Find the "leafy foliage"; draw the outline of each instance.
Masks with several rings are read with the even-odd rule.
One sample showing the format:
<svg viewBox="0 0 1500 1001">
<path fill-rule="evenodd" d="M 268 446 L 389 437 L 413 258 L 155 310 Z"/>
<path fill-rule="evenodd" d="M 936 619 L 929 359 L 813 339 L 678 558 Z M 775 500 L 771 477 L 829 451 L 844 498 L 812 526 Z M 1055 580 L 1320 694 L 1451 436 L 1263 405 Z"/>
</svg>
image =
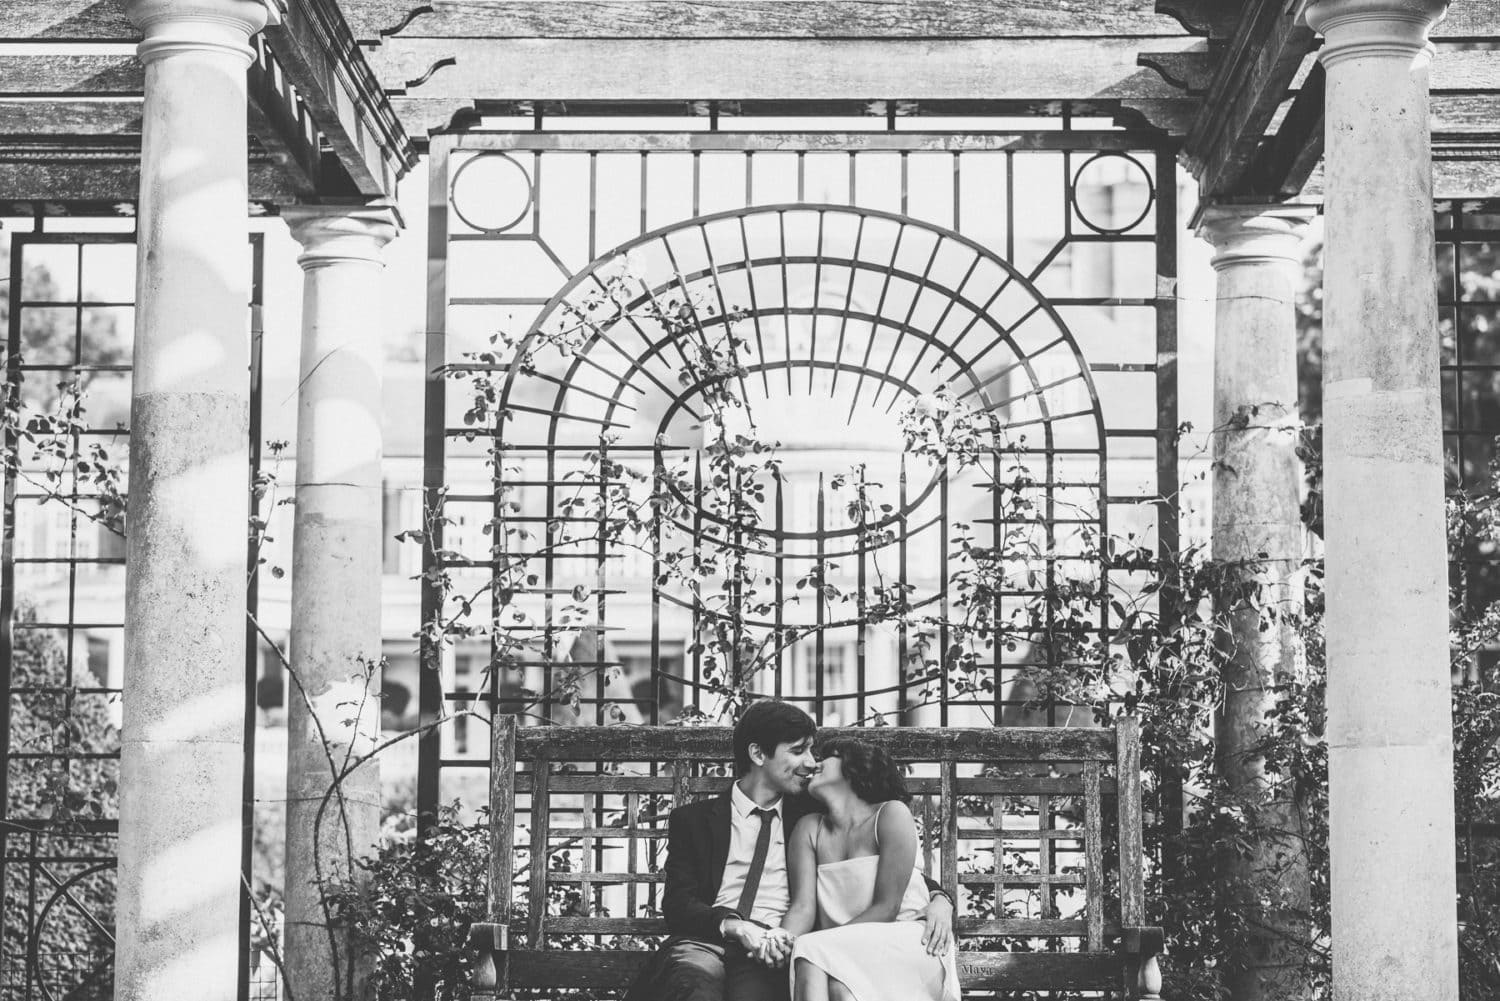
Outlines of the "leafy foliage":
<svg viewBox="0 0 1500 1001">
<path fill-rule="evenodd" d="M 426 839 L 418 840 L 410 834 L 387 844 L 375 858 L 362 861 L 362 879 L 325 885 L 325 897 L 335 918 L 350 931 L 352 942 L 373 961 L 376 1001 L 404 1001 L 414 996 L 419 976 L 434 987 L 439 998 L 467 998 L 472 961 L 465 947 L 470 923 L 483 919 L 485 878 L 488 869 L 487 828 L 483 823 L 461 823 L 457 806 L 445 806 Z"/>
<path fill-rule="evenodd" d="M 10 745 L 12 753 L 45 754 L 49 757 L 12 762 L 9 774 L 7 818 L 40 824 L 35 843 L 40 854 L 89 860 L 107 857 L 114 849 L 102 840 L 94 822 L 117 817 L 117 792 L 113 762 L 71 756 L 118 751 L 118 733 L 101 698 L 78 694 L 78 689 L 92 685 L 86 669 L 75 664 L 73 679 L 68 680 L 66 652 L 53 631 L 24 628 L 37 620 L 34 609 L 23 602 L 16 610 L 11 669 L 12 703 Z M 66 989 L 79 1001 L 108 996 L 112 963 L 104 930 L 113 928 L 115 888 L 112 872 L 83 876 L 60 895 L 45 878 L 33 889 L 31 867 L 19 860 L 28 836 L 15 829 L 7 834 L 7 852 L 14 857 L 5 868 L 4 955 L 15 962 L 28 961 L 28 943 L 35 947 L 42 977 L 53 990 Z M 82 873 L 89 861 L 44 865 L 63 880 Z M 40 921 L 40 927 L 29 927 L 28 916 Z"/>
</svg>

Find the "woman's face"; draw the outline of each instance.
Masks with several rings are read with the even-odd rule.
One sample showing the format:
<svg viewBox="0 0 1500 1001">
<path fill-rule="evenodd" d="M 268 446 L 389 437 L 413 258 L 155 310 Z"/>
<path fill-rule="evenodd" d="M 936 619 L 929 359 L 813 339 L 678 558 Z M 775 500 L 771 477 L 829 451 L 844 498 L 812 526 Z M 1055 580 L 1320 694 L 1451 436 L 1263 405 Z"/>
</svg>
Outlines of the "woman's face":
<svg viewBox="0 0 1500 1001">
<path fill-rule="evenodd" d="M 813 774 L 808 786 L 808 792 L 815 797 L 821 798 L 820 794 L 843 783 L 844 779 L 842 772 L 842 759 L 835 754 L 830 754 L 819 758 L 817 768 Z"/>
</svg>

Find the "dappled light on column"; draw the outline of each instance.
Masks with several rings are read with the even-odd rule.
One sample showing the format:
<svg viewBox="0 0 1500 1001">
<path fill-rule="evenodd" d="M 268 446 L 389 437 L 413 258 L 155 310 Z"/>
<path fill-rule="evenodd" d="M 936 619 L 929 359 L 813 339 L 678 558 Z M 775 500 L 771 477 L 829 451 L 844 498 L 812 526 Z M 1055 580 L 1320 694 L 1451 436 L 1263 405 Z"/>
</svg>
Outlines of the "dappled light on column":
<svg viewBox="0 0 1500 1001">
<path fill-rule="evenodd" d="M 245 323 L 251 276 L 247 252 L 246 70 L 252 58 L 248 41 L 268 20 L 266 4 L 247 0 L 135 0 L 126 11 L 145 36 L 138 49 L 145 66 L 129 500 L 115 997 L 128 1001 L 176 998 L 228 1001 L 237 994 L 243 763 L 243 706 L 245 649 L 249 338 Z"/>
<path fill-rule="evenodd" d="M 363 997 L 364 968 L 342 943 L 334 950 L 321 902 L 319 884 L 353 877 L 351 856 L 370 854 L 379 835 L 381 798 L 378 762 L 358 763 L 376 747 L 380 722 L 382 449 L 381 401 L 384 320 L 381 309 L 382 249 L 398 232 L 399 218 L 389 206 L 364 208 L 295 207 L 282 213 L 304 252 L 298 258 L 304 271 L 303 328 L 298 397 L 296 509 L 294 521 L 290 684 L 288 707 L 285 976 L 289 991 L 298 997 Z"/>
<path fill-rule="evenodd" d="M 1336 1001 L 1451 1001 L 1458 996 L 1447 555 L 1445 521 L 1428 89 L 1429 31 L 1446 7 L 1435 0 L 1319 0 L 1308 7 L 1307 21 L 1325 36 L 1321 59 L 1326 71 L 1326 193 L 1324 426 L 1329 764 L 1333 990 Z"/>
</svg>

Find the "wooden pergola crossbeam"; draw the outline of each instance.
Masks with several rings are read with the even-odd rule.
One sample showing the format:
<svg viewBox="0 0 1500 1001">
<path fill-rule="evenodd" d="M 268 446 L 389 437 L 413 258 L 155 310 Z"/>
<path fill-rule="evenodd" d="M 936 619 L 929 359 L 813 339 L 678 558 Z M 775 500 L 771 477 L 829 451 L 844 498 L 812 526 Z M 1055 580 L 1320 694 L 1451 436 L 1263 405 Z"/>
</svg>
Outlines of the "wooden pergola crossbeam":
<svg viewBox="0 0 1500 1001">
<path fill-rule="evenodd" d="M 1270 124 L 1308 55 L 1316 46 L 1316 34 L 1293 13 L 1288 13 L 1283 0 L 1251 0 L 1226 47 L 1205 97 L 1204 107 L 1188 131 L 1183 154 L 1198 177 L 1201 193 L 1209 198 L 1240 191 Z"/>
<path fill-rule="evenodd" d="M 1143 52 L 1140 60 L 1179 87 L 1186 104 L 1142 110 L 1158 126 L 1185 134 L 1183 155 L 1206 198 L 1295 197 L 1303 192 L 1323 153 L 1323 73 L 1310 58 L 1317 44 L 1313 30 L 1299 21 L 1298 6 L 1272 0 L 1257 0 L 1244 6 L 1230 28 L 1226 16 L 1233 6 L 1216 0 L 1161 0 L 1156 8 L 1207 34 L 1213 43 L 1193 52 Z M 1500 133 L 1500 64 L 1489 49 L 1468 49 L 1470 42 L 1493 42 L 1500 33 L 1500 3 L 1491 0 L 1452 5 L 1448 17 L 1431 32 L 1440 53 L 1431 70 L 1433 147 L 1443 173 L 1446 164 L 1469 159 L 1460 153 L 1472 136 Z"/>
<path fill-rule="evenodd" d="M 0 137 L 17 138 L 42 134 L 49 130 L 57 134 L 78 137 L 121 135 L 140 136 L 143 107 L 138 95 L 123 98 L 70 100 L 0 99 Z"/>
<path fill-rule="evenodd" d="M 371 61 L 391 91 L 411 96 L 504 100 L 610 100 L 614 101 L 847 99 L 854 95 L 914 100 L 984 98 L 990 99 L 1143 98 L 1178 96 L 1177 91 L 1152 71 L 1136 66 L 1137 39 L 951 39 L 912 41 L 873 39 L 487 39 L 417 38 L 375 50 Z M 1174 43 L 1187 47 L 1198 42 L 1185 36 Z"/>
<path fill-rule="evenodd" d="M 1299 195 L 1318 163 L 1323 151 L 1325 72 L 1320 64 L 1314 64 L 1290 106 L 1276 133 L 1257 148 L 1243 175 L 1243 186 L 1252 192 L 1294 199 Z"/>
<path fill-rule="evenodd" d="M 125 15 L 123 5 L 115 0 L 31 0 L 24 3 L 9 3 L 0 5 L 0 42 L 32 41 L 37 42 L 137 42 L 141 36 Z"/>
<path fill-rule="evenodd" d="M 419 6 L 402 0 L 355 0 L 343 4 L 363 38 L 376 39 L 388 33 L 400 37 L 605 39 L 820 38 L 866 39 L 1095 37 L 1176 35 L 1182 32 L 1171 18 L 1150 11 L 1134 0 L 1103 0 L 1085 5 L 1044 0 L 1017 0 L 1002 4 L 984 0 L 913 0 L 897 3 L 849 3 L 844 0 L 691 0 L 687 2 L 644 2 L 637 0 L 568 3 L 527 1 L 499 4 L 482 0 L 439 0 Z"/>
<path fill-rule="evenodd" d="M 249 68 L 247 77 L 248 121 L 250 129 L 272 157 L 285 166 L 291 176 L 292 183 L 306 195 L 312 195 L 324 189 L 324 171 L 318 129 L 281 67 L 270 55 L 261 39 L 257 38 L 252 43 L 256 49 L 256 59 Z"/>
<path fill-rule="evenodd" d="M 396 178 L 415 163 L 416 151 L 333 0 L 291 0 L 281 25 L 270 28 L 255 40 L 256 57 L 248 72 L 248 123 L 262 159 L 260 173 L 279 171 L 284 176 L 272 185 L 259 180 L 251 187 L 289 200 L 386 197 L 394 193 Z M 114 135 L 138 151 L 144 72 L 132 49 L 140 37 L 118 0 L 35 0 L 29 4 L 0 4 L 0 39 L 8 48 L 0 57 L 0 193 L 40 188 L 38 148 L 54 150 L 47 162 L 57 168 L 84 157 L 80 138 Z M 119 171 L 102 180 L 113 196 L 133 200 L 137 193 L 117 193 Z M 74 43 L 73 51 L 58 52 L 59 43 Z"/>
<path fill-rule="evenodd" d="M 144 69 L 134 55 L 0 55 L 0 177 L 8 197 L 41 197 L 46 186 L 36 174 L 38 148 L 52 149 L 51 161 L 58 170 L 70 159 L 81 158 L 91 139 L 108 136 L 125 140 L 121 149 L 139 151 Z M 250 131 L 268 156 L 263 167 L 286 171 L 283 183 L 257 185 L 261 191 L 311 196 L 318 191 L 322 168 L 317 131 L 282 73 L 257 42 L 257 59 L 248 69 L 248 116 Z M 137 194 L 118 190 L 119 171 L 109 171 L 106 183 L 114 197 L 132 201 Z M 32 166 L 23 173 L 16 165 L 22 161 Z M 22 186 L 29 192 L 24 196 L 14 194 Z"/>
<path fill-rule="evenodd" d="M 53 215 L 52 206 L 131 206 L 139 196 L 139 145 L 135 144 L 104 150 L 80 151 L 76 146 L 30 151 L 9 149 L 0 154 L 0 192 L 9 211 L 15 211 L 20 203 L 32 203 L 36 210 Z M 248 162 L 248 188 L 251 201 L 273 203 L 293 203 L 301 193 L 292 186 L 283 166 L 260 155 Z M 79 158 L 79 152 L 90 153 L 90 159 Z"/>
<path fill-rule="evenodd" d="M 337 4 L 327 0 L 300 0 L 289 5 L 283 23 L 266 28 L 265 35 L 278 63 L 306 105 L 354 190 L 326 192 L 379 197 L 394 195 L 396 178 L 416 162 L 405 130 L 387 102 L 381 86 L 344 21 Z"/>
<path fill-rule="evenodd" d="M 121 53 L 98 54 L 0 54 L 0 97 L 18 96 L 66 98 L 140 96 L 144 86 L 144 69 L 133 55 Z"/>
</svg>

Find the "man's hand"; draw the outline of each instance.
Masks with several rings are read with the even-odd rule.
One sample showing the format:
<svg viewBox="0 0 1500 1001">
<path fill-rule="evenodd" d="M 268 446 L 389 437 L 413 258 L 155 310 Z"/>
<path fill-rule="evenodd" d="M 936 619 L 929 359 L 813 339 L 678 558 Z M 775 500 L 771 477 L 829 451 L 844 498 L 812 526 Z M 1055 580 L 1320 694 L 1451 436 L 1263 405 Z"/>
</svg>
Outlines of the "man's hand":
<svg viewBox="0 0 1500 1001">
<path fill-rule="evenodd" d="M 767 934 L 767 930 L 751 922 L 732 917 L 725 920 L 723 931 L 726 940 L 736 942 L 752 957 L 756 957 Z"/>
<path fill-rule="evenodd" d="M 762 964 L 775 969 L 784 969 L 790 958 L 795 937 L 784 929 L 777 928 L 768 930 L 764 935 L 759 949 L 753 957 Z"/>
<path fill-rule="evenodd" d="M 943 956 L 951 946 L 954 910 L 952 901 L 944 895 L 934 895 L 924 911 L 921 919 L 924 923 L 924 930 L 921 943 L 930 956 Z"/>
</svg>

